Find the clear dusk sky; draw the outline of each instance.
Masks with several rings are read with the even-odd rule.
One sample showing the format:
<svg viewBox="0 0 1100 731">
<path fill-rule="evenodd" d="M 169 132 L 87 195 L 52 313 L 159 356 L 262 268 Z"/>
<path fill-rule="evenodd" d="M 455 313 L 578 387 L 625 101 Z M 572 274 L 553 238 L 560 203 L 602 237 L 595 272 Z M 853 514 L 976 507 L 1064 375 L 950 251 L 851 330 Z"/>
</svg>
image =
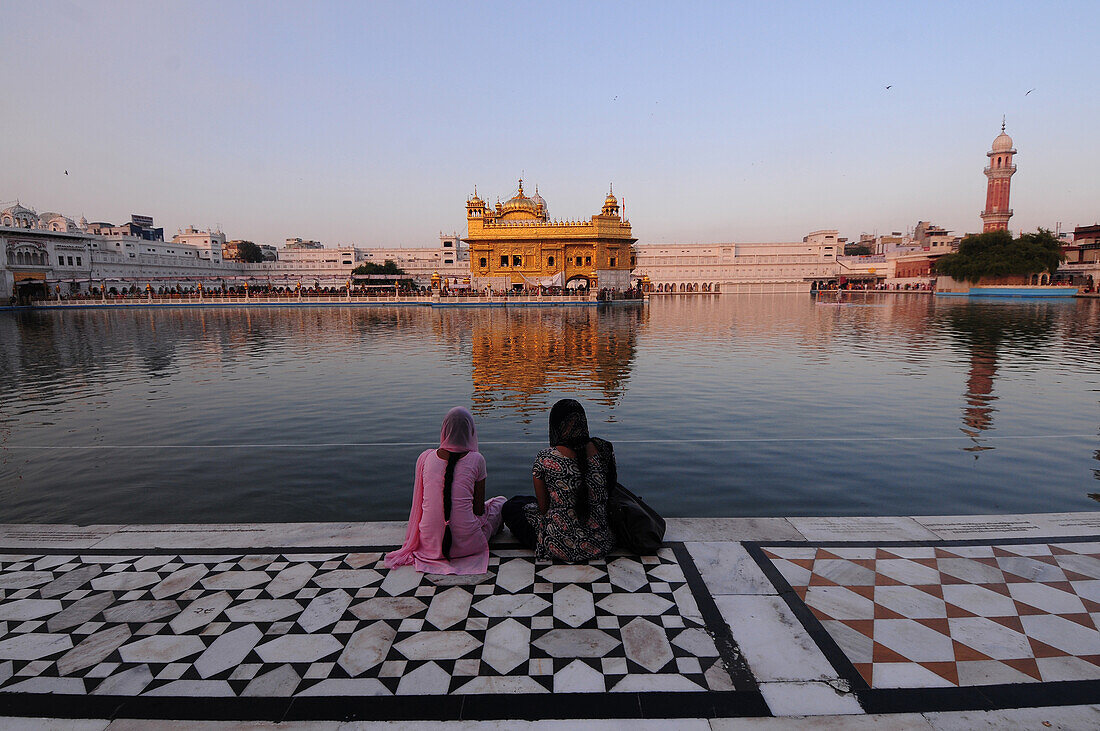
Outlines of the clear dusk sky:
<svg viewBox="0 0 1100 731">
<path fill-rule="evenodd" d="M 1099 2 L 899 3 L 479 2 L 27 2 L 1 1 L 0 50 L 4 87 L 0 99 L 0 200 L 118 223 L 135 213 L 153 215 L 169 236 L 182 226 L 221 226 L 228 236 L 275 244 L 291 236 L 364 246 L 434 246 L 439 231 L 465 231 L 464 201 L 474 188 L 490 203 L 512 196 L 521 173 L 532 192 L 537 184 L 554 218 L 582 219 L 597 212 L 612 181 L 641 242 L 792 241 L 813 229 L 836 228 L 844 235 L 907 229 L 923 218 L 961 233 L 980 229 L 987 152 L 1005 114 L 1020 168 L 1012 182 L 1013 230 L 1090 224 L 1100 219 L 1100 63 L 1095 42 L 1100 23 Z"/>
</svg>

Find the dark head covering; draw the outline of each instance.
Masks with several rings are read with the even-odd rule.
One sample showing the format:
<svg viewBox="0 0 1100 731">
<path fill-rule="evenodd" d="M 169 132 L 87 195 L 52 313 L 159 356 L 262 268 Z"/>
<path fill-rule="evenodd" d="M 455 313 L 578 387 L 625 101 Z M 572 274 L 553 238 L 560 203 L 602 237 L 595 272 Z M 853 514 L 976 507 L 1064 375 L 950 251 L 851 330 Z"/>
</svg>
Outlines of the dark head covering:
<svg viewBox="0 0 1100 731">
<path fill-rule="evenodd" d="M 590 439 L 585 411 L 578 401 L 571 399 L 561 399 L 553 406 L 549 418 L 549 441 L 551 447 L 565 446 L 583 455 L 586 446 Z"/>
</svg>

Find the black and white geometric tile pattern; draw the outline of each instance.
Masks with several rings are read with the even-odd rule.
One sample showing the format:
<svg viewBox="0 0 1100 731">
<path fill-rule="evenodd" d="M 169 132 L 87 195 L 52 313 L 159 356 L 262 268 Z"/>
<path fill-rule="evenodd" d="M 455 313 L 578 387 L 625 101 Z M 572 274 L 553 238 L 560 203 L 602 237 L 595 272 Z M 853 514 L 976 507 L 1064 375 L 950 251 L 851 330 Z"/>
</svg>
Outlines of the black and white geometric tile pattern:
<svg viewBox="0 0 1100 731">
<path fill-rule="evenodd" d="M 475 584 L 467 577 L 427 577 L 408 568 L 386 570 L 381 550 L 349 553 L 280 551 L 262 554 L 0 554 L 0 693 L 209 698 L 430 696 L 434 695 L 728 691 L 739 689 L 708 630 L 676 554 L 669 548 L 647 557 L 620 555 L 578 566 L 535 561 L 529 551 L 503 548 L 492 551 L 489 573 Z"/>
</svg>

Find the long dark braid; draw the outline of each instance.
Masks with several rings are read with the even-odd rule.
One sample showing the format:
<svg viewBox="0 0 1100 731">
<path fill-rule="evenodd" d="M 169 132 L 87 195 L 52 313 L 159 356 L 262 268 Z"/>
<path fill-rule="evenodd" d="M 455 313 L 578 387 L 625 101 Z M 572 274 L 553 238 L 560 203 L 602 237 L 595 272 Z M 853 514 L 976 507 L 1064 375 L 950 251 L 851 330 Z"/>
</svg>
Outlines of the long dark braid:
<svg viewBox="0 0 1100 731">
<path fill-rule="evenodd" d="M 443 503 L 445 523 L 445 530 L 442 545 L 442 554 L 444 558 L 449 558 L 449 554 L 452 542 L 452 536 L 450 524 L 452 490 L 452 486 L 455 467 L 458 462 L 466 453 L 449 452 L 443 491 Z"/>
</svg>

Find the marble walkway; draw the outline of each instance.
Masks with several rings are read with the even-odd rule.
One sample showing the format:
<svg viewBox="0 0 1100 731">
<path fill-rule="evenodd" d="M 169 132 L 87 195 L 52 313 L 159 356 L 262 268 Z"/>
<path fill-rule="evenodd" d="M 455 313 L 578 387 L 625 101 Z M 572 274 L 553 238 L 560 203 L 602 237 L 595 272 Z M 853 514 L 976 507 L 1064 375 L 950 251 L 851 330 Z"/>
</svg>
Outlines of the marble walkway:
<svg viewBox="0 0 1100 731">
<path fill-rule="evenodd" d="M 504 536 L 493 543 L 489 573 L 480 577 L 436 577 L 383 567 L 382 554 L 402 540 L 403 523 L 132 526 L 0 525 L 0 727 L 116 729 L 175 719 L 181 727 L 239 728 L 240 722 L 299 727 L 454 721 L 494 728 L 524 720 L 550 727 L 643 728 L 751 728 L 808 723 L 861 728 L 967 728 L 977 724 L 1081 728 L 1100 726 L 1100 512 L 1011 516 L 852 518 L 683 519 L 670 521 L 666 547 L 651 556 L 620 555 L 578 566 L 539 562 Z"/>
</svg>

